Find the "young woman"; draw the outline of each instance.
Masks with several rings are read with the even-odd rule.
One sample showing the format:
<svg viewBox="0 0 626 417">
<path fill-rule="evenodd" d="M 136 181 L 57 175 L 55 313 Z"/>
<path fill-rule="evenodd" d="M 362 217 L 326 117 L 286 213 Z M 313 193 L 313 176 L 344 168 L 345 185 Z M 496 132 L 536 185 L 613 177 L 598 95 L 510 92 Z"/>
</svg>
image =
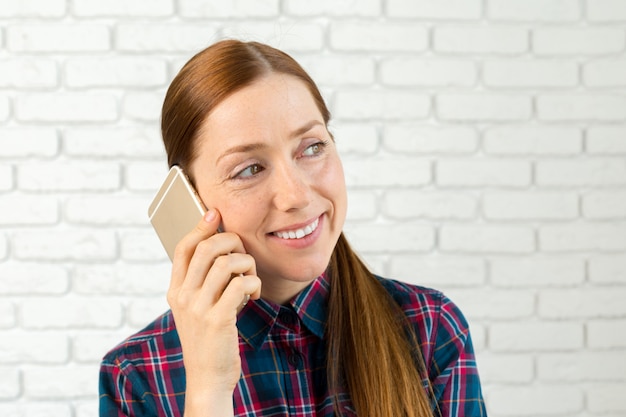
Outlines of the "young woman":
<svg viewBox="0 0 626 417">
<path fill-rule="evenodd" d="M 330 114 L 314 82 L 290 56 L 266 45 L 229 40 L 214 44 L 191 59 L 174 79 L 163 104 L 162 132 L 170 166 L 177 165 L 187 172 L 208 210 L 195 229 L 177 245 L 167 299 L 172 309 L 107 354 L 102 363 L 100 383 L 100 416 L 110 416 L 356 416 L 367 417 L 486 416 L 467 323 L 458 308 L 439 292 L 374 276 L 351 249 L 342 233 L 348 203 L 343 171 L 334 140 L 327 128 Z"/>
</svg>

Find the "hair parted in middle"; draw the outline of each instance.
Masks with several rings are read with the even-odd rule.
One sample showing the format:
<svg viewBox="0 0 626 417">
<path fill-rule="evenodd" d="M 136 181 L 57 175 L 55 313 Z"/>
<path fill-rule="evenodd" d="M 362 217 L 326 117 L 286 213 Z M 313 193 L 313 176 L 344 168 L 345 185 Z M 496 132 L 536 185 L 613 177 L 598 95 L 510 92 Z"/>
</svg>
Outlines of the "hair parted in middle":
<svg viewBox="0 0 626 417">
<path fill-rule="evenodd" d="M 430 417 L 434 416 L 428 393 L 432 394 L 416 331 L 412 328 L 403 312 L 377 279 L 353 251 L 342 232 L 334 249 L 329 266 L 330 292 L 326 333 L 328 386 L 334 397 L 335 412 L 341 416 L 339 396 L 340 392 L 348 392 L 358 416 L 366 417 Z M 288 54 L 262 43 L 224 40 L 214 44 L 197 54 L 180 70 L 167 91 L 162 110 L 161 128 L 169 166 L 178 165 L 186 170 L 196 157 L 197 142 L 201 126 L 214 108 L 230 95 L 273 72 L 294 77 L 302 81 L 310 92 L 327 127 L 330 119 L 330 113 L 316 84 L 301 66 Z"/>
</svg>

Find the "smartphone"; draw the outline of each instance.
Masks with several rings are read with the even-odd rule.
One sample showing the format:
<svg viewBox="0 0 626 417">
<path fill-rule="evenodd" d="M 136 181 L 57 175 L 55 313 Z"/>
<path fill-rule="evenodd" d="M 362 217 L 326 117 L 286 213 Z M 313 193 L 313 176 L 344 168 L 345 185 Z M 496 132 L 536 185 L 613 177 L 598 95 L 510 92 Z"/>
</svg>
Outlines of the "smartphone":
<svg viewBox="0 0 626 417">
<path fill-rule="evenodd" d="M 158 191 L 148 209 L 149 219 L 155 230 L 170 259 L 173 260 L 175 247 L 180 240 L 194 228 L 207 211 L 204 205 L 182 169 L 175 165 L 170 170 L 164 182 Z"/>
</svg>

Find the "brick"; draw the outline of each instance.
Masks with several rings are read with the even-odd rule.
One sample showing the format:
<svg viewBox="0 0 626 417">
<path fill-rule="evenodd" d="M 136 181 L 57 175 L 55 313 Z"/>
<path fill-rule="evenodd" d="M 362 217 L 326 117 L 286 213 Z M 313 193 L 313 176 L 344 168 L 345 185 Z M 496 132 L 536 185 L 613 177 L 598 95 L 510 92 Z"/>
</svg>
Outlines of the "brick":
<svg viewBox="0 0 626 417">
<path fill-rule="evenodd" d="M 484 385 L 495 384 L 507 384 L 514 383 L 521 384 L 533 382 L 534 374 L 534 365 L 532 357 L 522 354 L 490 353 L 478 353 L 477 356 L 481 381 Z"/>
<path fill-rule="evenodd" d="M 470 25 L 466 26 L 444 26 L 435 28 L 433 38 L 433 48 L 436 52 L 466 54 L 520 54 L 529 51 L 529 38 L 528 31 L 523 28 L 500 26 L 487 26 Z"/>
<path fill-rule="evenodd" d="M 583 196 L 583 201 L 582 210 L 585 217 L 593 219 L 626 219 L 626 192 L 614 191 L 596 191 L 588 193 Z"/>
<path fill-rule="evenodd" d="M 166 311 L 169 309 L 164 295 L 160 297 L 143 299 L 135 299 L 131 302 L 126 311 L 126 317 L 128 324 L 137 328 L 143 328 Z"/>
<path fill-rule="evenodd" d="M 357 190 L 350 190 L 349 195 L 349 201 L 347 214 L 347 218 L 349 221 L 360 220 L 371 220 L 375 219 L 379 211 L 379 198 L 377 194 L 371 191 Z"/>
<path fill-rule="evenodd" d="M 492 121 L 496 122 L 515 121 L 524 121 L 530 119 L 532 112 L 532 101 L 530 96 L 522 95 L 483 93 L 443 93 L 436 96 L 436 112 L 438 117 L 445 121 Z"/>
<path fill-rule="evenodd" d="M 587 322 L 587 342 L 589 347 L 593 349 L 605 349 L 626 348 L 626 319 L 621 318 L 619 319 L 593 320 Z"/>
<path fill-rule="evenodd" d="M 90 401 L 86 400 L 81 401 L 72 401 L 74 411 L 75 415 L 71 417 L 98 417 L 99 410 L 93 404 L 93 400 Z"/>
<path fill-rule="evenodd" d="M 17 260 L 27 260 L 74 261 L 80 262 L 103 261 L 111 261 L 117 257 L 117 244 L 114 230 L 88 230 L 82 228 L 78 230 L 45 230 L 16 232 L 13 237 L 13 254 Z"/>
<path fill-rule="evenodd" d="M 17 398 L 21 394 L 21 389 L 20 372 L 17 368 L 13 367 L 0 367 L 0 400 L 8 400 Z"/>
<path fill-rule="evenodd" d="M 46 294 L 63 294 L 69 290 L 69 280 L 67 268 L 60 265 L 54 265 L 42 263 L 17 263 L 7 262 L 0 265 L 0 295 L 23 295 Z"/>
<path fill-rule="evenodd" d="M 72 351 L 73 355 L 72 359 L 77 362 L 83 364 L 83 363 L 98 364 L 106 353 L 120 342 L 126 339 L 129 335 L 129 330 L 123 327 L 123 330 L 113 331 L 92 331 L 88 332 L 82 331 L 74 336 L 72 342 Z"/>
<path fill-rule="evenodd" d="M 9 98 L 0 96 L 0 121 L 4 121 L 8 119 L 11 113 L 11 104 Z"/>
<path fill-rule="evenodd" d="M 617 383 L 603 384 L 597 383 L 589 386 L 587 389 L 587 406 L 590 412 L 595 413 L 613 413 L 617 416 L 626 414 L 626 401 L 624 401 L 623 393 L 626 392 L 626 383 L 622 381 Z"/>
<path fill-rule="evenodd" d="M 73 289 L 77 294 L 90 295 L 122 295 L 141 296 L 164 295 L 169 285 L 171 270 L 171 265 L 165 264 L 135 265 L 104 265 L 100 266 L 84 265 L 76 266 L 73 272 Z"/>
<path fill-rule="evenodd" d="M 515 259 L 517 258 L 505 259 L 498 258 L 490 260 L 490 282 L 497 287 L 526 288 L 569 287 L 573 287 L 582 284 L 585 279 L 585 263 L 583 259 L 577 259 L 569 257 L 565 258 L 543 258 L 534 257 Z"/>
<path fill-rule="evenodd" d="M 413 159 L 384 157 L 386 158 L 366 159 L 344 159 L 343 163 L 346 180 L 346 184 L 350 187 L 379 187 L 402 186 L 417 186 L 426 184 L 431 182 L 430 161 Z"/>
<path fill-rule="evenodd" d="M 106 195 L 108 196 L 84 196 L 68 198 L 65 204 L 64 211 L 66 220 L 70 224 L 85 225 L 121 226 L 136 225 L 142 226 L 146 224 L 147 220 L 147 207 L 149 206 L 152 196 Z"/>
<path fill-rule="evenodd" d="M 16 323 L 16 312 L 14 304 L 8 300 L 0 299 L 0 328 L 8 328 L 13 327 Z"/>
<path fill-rule="evenodd" d="M 121 180 L 120 167 L 118 163 L 93 161 L 53 161 L 51 162 L 29 162 L 22 164 L 18 167 L 18 184 L 20 189 L 32 191 L 107 191 L 119 189 Z"/>
<path fill-rule="evenodd" d="M 4 337 L 0 339 L 0 364 L 23 364 L 27 363 L 44 364 L 65 363 L 68 359 L 69 345 L 67 336 L 61 333 L 53 332 L 47 332 L 45 336 L 45 343 L 41 343 L 42 335 L 37 332 L 27 332 L 19 330 L 5 333 Z"/>
<path fill-rule="evenodd" d="M 569 322 L 556 322 L 544 320 L 540 322 L 535 321 L 515 322 L 498 322 L 490 325 L 490 348 L 497 352 L 529 352 L 538 351 L 542 352 L 557 351 L 575 351 L 583 347 L 584 333 L 582 324 Z"/>
<path fill-rule="evenodd" d="M 376 125 L 363 123 L 348 123 L 341 123 L 335 126 L 331 126 L 330 130 L 336 141 L 336 145 L 340 154 L 344 156 L 353 155 L 373 155 L 379 150 L 379 135 Z"/>
<path fill-rule="evenodd" d="M 474 158 L 472 159 L 440 159 L 436 164 L 436 183 L 441 186 L 454 186 L 477 187 L 493 186 L 498 187 L 524 187 L 529 185 L 531 181 L 531 167 L 528 162 L 519 160 L 488 159 L 482 158 Z"/>
<path fill-rule="evenodd" d="M 601 223 L 595 224 L 554 225 L 542 227 L 539 231 L 539 236 L 540 248 L 545 251 L 552 252 L 579 251 L 621 251 L 626 250 L 626 223 L 613 223 L 611 224 Z"/>
<path fill-rule="evenodd" d="M 580 153 L 582 149 L 583 139 L 582 131 L 577 127 L 565 126 L 530 126 L 508 125 L 487 128 L 484 132 L 483 147 L 486 153 L 497 155 L 571 155 Z"/>
<path fill-rule="evenodd" d="M 509 290 L 498 289 L 494 290 L 482 288 L 479 289 L 473 288 L 449 289 L 445 293 L 460 306 L 467 317 L 470 323 L 476 320 L 490 320 L 527 319 L 533 315 L 535 307 L 535 296 L 534 291 L 521 289 Z"/>
<path fill-rule="evenodd" d="M 317 16 L 348 17 L 376 17 L 381 13 L 382 9 L 381 0 L 363 0 L 358 2 L 350 1 L 346 1 L 322 0 L 314 2 L 304 2 L 297 0 L 287 0 L 283 2 L 283 7 L 286 14 L 300 17 Z"/>
<path fill-rule="evenodd" d="M 9 51 L 20 52 L 91 52 L 89 53 L 108 51 L 111 46 L 111 35 L 107 26 L 103 24 L 71 23 L 46 23 L 10 25 L 6 28 L 6 46 Z"/>
<path fill-rule="evenodd" d="M 118 117 L 117 98 L 113 94 L 93 93 L 60 93 L 35 93 L 18 96 L 15 100 L 15 115 L 17 120 L 21 122 L 41 122 L 46 123 L 79 122 L 108 122 L 115 121 Z"/>
<path fill-rule="evenodd" d="M 146 122 L 158 123 L 161 115 L 161 110 L 164 98 L 163 93 L 143 92 L 129 92 L 124 96 L 122 103 L 122 112 L 124 118 Z"/>
<path fill-rule="evenodd" d="M 478 135 L 475 129 L 470 127 L 458 126 L 435 127 L 425 126 L 417 124 L 399 124 L 394 123 L 385 127 L 383 133 L 383 145 L 391 151 L 403 154 L 409 153 L 422 154 L 440 153 L 455 154 L 471 153 L 476 151 L 478 147 Z"/>
<path fill-rule="evenodd" d="M 131 2 L 120 0 L 110 0 L 106 2 L 102 2 L 97 0 L 73 0 L 72 7 L 73 14 L 80 17 L 101 17 L 106 16 L 127 17 L 131 16 L 142 17 L 153 17 L 168 16 L 174 13 L 174 5 L 172 0 L 135 0 Z"/>
<path fill-rule="evenodd" d="M 538 185 L 547 186 L 615 186 L 626 185 L 626 161 L 622 158 L 598 158 L 592 159 L 590 158 L 585 160 L 545 160 L 536 162 L 535 176 L 535 180 Z"/>
<path fill-rule="evenodd" d="M 52 88 L 58 86 L 59 80 L 57 65 L 54 60 L 36 58 L 14 58 L 4 60 L 0 60 L 0 87 L 9 88 L 31 89 L 46 88 Z"/>
<path fill-rule="evenodd" d="M 114 328 L 120 326 L 122 322 L 122 303 L 111 299 L 89 297 L 79 298 L 72 296 L 68 297 L 41 297 L 25 299 L 21 304 L 22 322 L 25 329 L 101 329 Z"/>
<path fill-rule="evenodd" d="M 216 24 L 185 23 L 184 25 L 168 23 L 119 23 L 115 29 L 116 49 L 127 52 L 186 52 L 193 53 L 208 46 L 210 40 L 214 38 L 218 32 L 218 28 Z"/>
<path fill-rule="evenodd" d="M 621 153 L 626 154 L 626 128 L 621 126 L 597 126 L 595 127 L 590 127 L 587 132 L 586 143 L 586 151 L 593 154 L 604 154 L 613 155 Z"/>
<path fill-rule="evenodd" d="M 10 194 L 2 197 L 3 202 L 0 206 L 0 225 L 6 226 L 29 225 L 51 225 L 57 223 L 60 217 L 57 199 L 54 197 L 46 195 L 41 196 L 37 195 L 18 195 Z"/>
<path fill-rule="evenodd" d="M 156 234 L 153 230 L 142 231 L 120 232 L 120 259 L 133 262 L 170 262 L 169 259 Z"/>
<path fill-rule="evenodd" d="M 292 21 L 275 21 L 262 21 L 235 23 L 228 26 L 222 29 L 222 36 L 229 38 L 234 38 L 246 40 L 255 40 L 263 42 L 276 47 L 286 52 L 295 56 L 295 52 L 321 52 L 325 45 L 325 26 L 318 22 L 310 23 L 301 21 L 296 23 Z"/>
<path fill-rule="evenodd" d="M 180 0 L 179 9 L 179 14 L 184 17 L 189 18 L 234 18 L 257 17 L 271 17 L 278 16 L 280 11 L 278 0 L 236 0 L 225 3 L 218 0 Z"/>
<path fill-rule="evenodd" d="M 476 64 L 468 60 L 452 59 L 435 59 L 431 57 L 427 59 L 421 58 L 400 57 L 384 58 L 380 64 L 380 77 L 383 84 L 394 86 L 424 86 L 447 87 L 470 87 L 476 84 L 478 79 L 478 73 Z"/>
<path fill-rule="evenodd" d="M 61 366 L 32 368 L 24 369 L 23 374 L 24 393 L 28 398 L 37 399 L 44 399 L 55 400 L 94 397 L 94 387 L 98 387 L 98 371 L 92 366 L 65 365 Z"/>
<path fill-rule="evenodd" d="M 12 127 L 10 128 L 2 128 L 0 136 L 0 158 L 51 157 L 57 155 L 59 151 L 59 140 L 57 132 L 55 128 L 26 127 Z"/>
<path fill-rule="evenodd" d="M 6 0 L 0 0 L 0 17 L 5 18 L 20 18 L 24 17 L 35 18 L 56 18 L 64 16 L 66 13 L 66 0 L 51 0 L 47 1 L 35 0 L 22 0 L 18 1 Z"/>
<path fill-rule="evenodd" d="M 2 259 L 6 258 L 8 250 L 7 237 L 6 238 L 4 234 L 2 235 L 0 235 L 0 259 Z"/>
<path fill-rule="evenodd" d="M 159 58 L 135 57 L 121 57 L 101 58 L 78 58 L 70 59 L 66 62 L 64 72 L 66 85 L 73 88 L 98 87 L 126 87 L 133 88 L 165 86 L 168 78 L 166 61 Z"/>
<path fill-rule="evenodd" d="M 542 291 L 539 295 L 538 311 L 541 317 L 569 319 L 576 318 L 622 317 L 626 315 L 626 303 L 623 302 L 626 295 L 626 288 L 613 287 L 607 288 L 593 288 L 580 287 L 569 289 L 547 289 Z"/>
<path fill-rule="evenodd" d="M 592 256 L 589 260 L 589 279 L 592 283 L 607 284 L 623 284 L 626 280 L 626 258 L 621 254 L 612 256 L 608 255 L 600 255 Z"/>
<path fill-rule="evenodd" d="M 603 27 L 588 27 L 580 28 L 572 27 L 568 28 L 564 27 L 545 27 L 535 29 L 533 33 L 532 44 L 532 48 L 535 53 L 539 55 L 588 55 L 588 56 L 609 54 L 614 53 L 621 53 L 625 45 L 625 39 L 624 32 L 621 28 Z"/>
<path fill-rule="evenodd" d="M 364 21 L 359 21 L 336 23 L 331 24 L 329 28 L 329 45 L 333 50 L 342 51 L 379 51 L 420 52 L 427 49 L 429 40 L 428 30 L 425 26 L 402 22 L 386 23 L 380 23 L 376 21 Z"/>
<path fill-rule="evenodd" d="M 148 191 L 155 194 L 161 185 L 167 174 L 168 170 L 167 164 L 165 160 L 158 162 L 134 162 L 125 164 L 125 183 L 126 187 L 133 191 Z"/>
<path fill-rule="evenodd" d="M 445 225 L 440 228 L 439 235 L 439 247 L 444 252 L 461 253 L 499 253 L 518 254 L 531 253 L 535 248 L 534 235 L 532 229 L 528 227 L 503 225 L 499 226 L 493 225 Z"/>
<path fill-rule="evenodd" d="M 467 287 L 479 286 L 485 284 L 486 272 L 484 261 L 474 257 L 451 257 L 445 256 L 427 257 L 417 257 L 413 255 L 397 255 L 392 258 L 390 266 L 390 276 L 417 285 L 428 286 L 436 288 L 441 288 L 444 286 Z"/>
<path fill-rule="evenodd" d="M 388 0 L 386 14 L 391 17 L 400 18 L 441 19 L 467 20 L 472 19 L 479 19 L 482 15 L 482 2 L 479 0 Z"/>
<path fill-rule="evenodd" d="M 6 191 L 11 190 L 14 186 L 14 176 L 13 167 L 9 165 L 0 165 L 0 191 Z"/>
<path fill-rule="evenodd" d="M 398 119 L 424 119 L 429 115 L 431 107 L 430 97 L 427 95 L 404 91 L 390 90 L 345 90 L 337 93 L 331 107 L 336 119 L 360 120 L 383 119 L 391 120 Z"/>
<path fill-rule="evenodd" d="M 432 227 L 423 223 L 409 222 L 405 222 L 398 224 L 353 224 L 348 226 L 345 232 L 349 240 L 358 251 L 369 252 L 426 252 L 434 247 L 435 239 L 435 234 Z"/>
<path fill-rule="evenodd" d="M 386 193 L 383 200 L 383 213 L 391 218 L 400 219 L 416 219 L 420 218 L 437 219 L 471 219 L 476 216 L 478 206 L 476 198 L 469 195 L 463 195 L 459 193 L 450 192 L 428 191 L 421 190 L 391 190 Z"/>
<path fill-rule="evenodd" d="M 626 21 L 626 4 L 620 0 L 595 0 L 591 1 L 587 1 L 586 8 L 587 19 L 591 21 L 609 22 Z"/>
<path fill-rule="evenodd" d="M 581 16 L 580 4 L 577 0 L 491 0 L 488 4 L 488 9 L 487 13 L 490 20 L 523 21 L 533 22 L 537 21 L 542 22 L 576 22 Z"/>
<path fill-rule="evenodd" d="M 297 60 L 312 77 L 319 86 L 338 86 L 357 85 L 368 86 L 375 82 L 376 72 L 376 62 L 370 57 L 338 55 L 325 55 L 315 54 L 315 56 L 306 55 Z M 317 4 L 315 3 L 308 3 L 302 2 L 302 4 Z"/>
<path fill-rule="evenodd" d="M 486 219 L 493 220 L 529 220 L 533 219 L 550 220 L 570 220 L 578 217 L 578 196 L 576 193 L 560 192 L 533 192 L 532 194 L 527 191 L 513 191 L 511 192 L 489 192 L 483 195 L 483 210 Z"/>
<path fill-rule="evenodd" d="M 492 388 L 489 392 L 489 400 L 490 412 L 495 415 L 508 416 L 533 417 L 540 415 L 563 415 L 574 416 L 583 411 L 585 395 L 580 387 L 563 384 L 535 384 L 531 386 L 509 385 L 500 385 Z"/>
<path fill-rule="evenodd" d="M 535 60 L 501 60 L 497 61 L 488 61 L 483 64 L 483 79 L 486 86 L 498 88 L 529 88 L 533 87 L 542 88 L 574 87 L 578 85 L 579 80 L 578 71 L 578 64 L 573 61 Z"/>
<path fill-rule="evenodd" d="M 604 121 L 621 121 L 626 120 L 626 98 L 618 95 L 606 94 L 597 94 L 588 93 L 584 94 L 564 94 L 542 95 L 537 98 L 537 115 L 540 120 L 551 121 L 577 121 L 581 120 Z"/>
<path fill-rule="evenodd" d="M 29 403 L 16 401 L 11 403 L 0 404 L 0 415 L 7 417 L 69 417 L 73 416 L 70 404 L 50 402 L 45 402 Z"/>
<path fill-rule="evenodd" d="M 586 63 L 583 68 L 583 77 L 584 85 L 591 87 L 621 87 L 626 86 L 626 59 L 608 59 L 593 61 Z"/>
<path fill-rule="evenodd" d="M 133 127 L 71 127 L 64 130 L 63 137 L 63 149 L 65 154 L 73 156 L 101 158 L 120 158 L 153 159 L 166 160 L 165 154 L 160 132 L 155 126 L 145 127 L 135 126 Z"/>
<path fill-rule="evenodd" d="M 626 373 L 626 350 L 620 350 L 608 352 L 587 352 L 543 354 L 539 356 L 537 361 L 538 377 L 541 380 L 559 382 L 573 382 L 610 381 L 623 382 L 623 378 Z"/>
</svg>

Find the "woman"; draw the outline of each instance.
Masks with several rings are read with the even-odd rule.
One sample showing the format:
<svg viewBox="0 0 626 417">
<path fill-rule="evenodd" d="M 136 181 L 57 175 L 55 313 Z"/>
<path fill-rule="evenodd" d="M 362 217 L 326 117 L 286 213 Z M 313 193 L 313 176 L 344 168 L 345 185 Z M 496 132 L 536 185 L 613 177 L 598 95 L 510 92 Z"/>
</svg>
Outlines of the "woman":
<svg viewBox="0 0 626 417">
<path fill-rule="evenodd" d="M 377 277 L 371 274 L 349 246 L 342 233 L 347 203 L 343 171 L 332 136 L 327 129 L 330 114 L 315 84 L 293 58 L 267 45 L 229 40 L 216 43 L 191 59 L 174 79 L 165 98 L 162 115 L 162 132 L 170 166 L 178 165 L 187 172 L 208 210 L 204 218 L 176 247 L 168 298 L 172 310 L 107 354 L 102 363 L 100 414 L 108 416 L 269 416 L 485 416 L 485 412 L 468 327 L 459 309 L 439 292 Z"/>
</svg>

